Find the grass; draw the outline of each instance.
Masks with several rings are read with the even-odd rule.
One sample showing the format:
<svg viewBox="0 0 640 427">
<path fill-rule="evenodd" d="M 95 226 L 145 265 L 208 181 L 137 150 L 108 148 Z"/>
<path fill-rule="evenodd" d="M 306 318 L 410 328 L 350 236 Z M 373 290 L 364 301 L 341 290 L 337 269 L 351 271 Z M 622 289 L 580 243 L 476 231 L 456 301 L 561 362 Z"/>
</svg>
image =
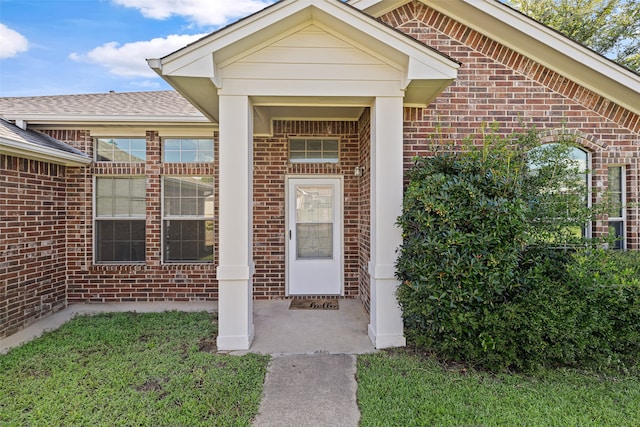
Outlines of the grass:
<svg viewBox="0 0 640 427">
<path fill-rule="evenodd" d="M 119 313 L 77 317 L 58 330 L 0 356 L 0 426 L 44 425 L 91 426 L 196 426 L 201 425 L 248 426 L 257 413 L 269 357 L 256 355 L 239 357 L 214 354 L 215 319 L 210 314 L 169 312 L 152 314 Z M 429 357 L 405 349 L 359 356 L 357 376 L 361 426 L 640 426 L 640 378 L 636 375 L 607 376 L 566 370 L 546 370 L 527 375 L 513 374 L 494 375 L 466 369 L 458 365 L 444 365 Z"/>
<path fill-rule="evenodd" d="M 498 375 L 471 371 L 459 366 L 444 366 L 431 358 L 403 350 L 362 356 L 358 357 L 358 400 L 362 416 L 360 426 L 606 426 L 640 426 L 640 378 L 632 375 L 610 377 L 567 370 L 547 370 L 527 375 L 508 374 Z"/>
<path fill-rule="evenodd" d="M 38 425 L 93 426 L 107 425 L 150 426 L 248 425 L 257 413 L 269 357 L 254 355 L 239 357 L 214 354 L 215 319 L 208 313 L 189 313 L 169 312 L 152 314 L 120 313 L 77 317 L 58 330 L 0 356 L 0 426 Z"/>
</svg>

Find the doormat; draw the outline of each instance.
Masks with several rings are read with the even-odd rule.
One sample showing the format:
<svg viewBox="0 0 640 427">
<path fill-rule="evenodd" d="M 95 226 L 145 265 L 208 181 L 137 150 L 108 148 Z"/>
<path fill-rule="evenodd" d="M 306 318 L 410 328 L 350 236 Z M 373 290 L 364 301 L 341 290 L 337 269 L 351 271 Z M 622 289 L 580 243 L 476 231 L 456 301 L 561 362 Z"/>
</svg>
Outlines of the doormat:
<svg viewBox="0 0 640 427">
<path fill-rule="evenodd" d="M 339 310 L 339 304 L 337 299 L 292 299 L 289 309 L 310 310 Z"/>
</svg>

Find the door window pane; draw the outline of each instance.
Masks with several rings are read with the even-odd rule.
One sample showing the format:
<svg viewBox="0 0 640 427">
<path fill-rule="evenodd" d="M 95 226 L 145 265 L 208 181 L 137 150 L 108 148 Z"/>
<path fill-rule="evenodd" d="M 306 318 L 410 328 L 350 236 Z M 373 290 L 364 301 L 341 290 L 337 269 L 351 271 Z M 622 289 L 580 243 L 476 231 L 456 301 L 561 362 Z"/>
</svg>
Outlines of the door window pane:
<svg viewBox="0 0 640 427">
<path fill-rule="evenodd" d="M 296 185 L 296 253 L 298 259 L 332 259 L 333 253 L 334 189 L 331 185 Z"/>
<path fill-rule="evenodd" d="M 297 259 L 333 259 L 333 224 L 315 223 L 317 224 L 297 224 L 296 237 L 297 235 Z"/>
<path fill-rule="evenodd" d="M 333 222 L 333 187 L 329 186 L 296 186 L 296 222 L 300 223 L 305 222 Z"/>
</svg>

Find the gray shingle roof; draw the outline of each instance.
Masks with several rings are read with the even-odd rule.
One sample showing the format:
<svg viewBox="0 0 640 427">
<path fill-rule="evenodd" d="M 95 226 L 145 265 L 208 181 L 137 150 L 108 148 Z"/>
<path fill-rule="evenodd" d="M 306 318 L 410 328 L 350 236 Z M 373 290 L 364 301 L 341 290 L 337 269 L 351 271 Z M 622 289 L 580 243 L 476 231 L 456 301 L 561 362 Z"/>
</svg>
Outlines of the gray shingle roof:
<svg viewBox="0 0 640 427">
<path fill-rule="evenodd" d="M 0 119 L 0 145 L 3 141 L 7 141 L 19 144 L 24 144 L 25 146 L 34 145 L 47 149 L 85 157 L 88 159 L 87 155 L 71 146 L 42 133 L 30 130 L 25 130 L 2 119 Z"/>
<path fill-rule="evenodd" d="M 36 115 L 69 116 L 128 116 L 183 117 L 187 119 L 204 118 L 202 114 L 177 92 L 170 90 L 166 91 L 136 92 L 117 93 L 113 92 L 96 94 L 20 97 L 8 97 L 0 98 L 0 115 L 10 115 L 14 116 L 22 114 Z"/>
</svg>

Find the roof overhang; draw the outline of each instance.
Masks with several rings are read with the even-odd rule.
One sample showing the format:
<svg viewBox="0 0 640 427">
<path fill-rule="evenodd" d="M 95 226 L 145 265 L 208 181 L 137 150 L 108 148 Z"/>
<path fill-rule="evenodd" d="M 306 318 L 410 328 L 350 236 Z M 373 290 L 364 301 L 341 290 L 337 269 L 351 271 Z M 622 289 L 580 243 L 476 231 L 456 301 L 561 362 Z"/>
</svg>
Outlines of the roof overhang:
<svg viewBox="0 0 640 427">
<path fill-rule="evenodd" d="M 0 154 L 31 159 L 44 162 L 57 164 L 74 167 L 85 166 L 91 163 L 91 159 L 89 157 L 77 154 L 69 153 L 58 150 L 50 149 L 26 141 L 16 140 L 0 137 Z"/>
<path fill-rule="evenodd" d="M 329 107 L 353 108 L 343 111 L 345 117 L 356 113 L 354 109 L 370 105 L 374 96 L 402 96 L 406 106 L 426 106 L 457 77 L 459 63 L 343 2 L 334 0 L 283 0 L 160 59 L 148 59 L 148 65 L 213 122 L 219 122 L 219 96 L 238 94 L 250 96 L 254 105 L 262 108 L 263 119 L 278 117 L 292 118 L 296 113 L 300 118 L 327 117 L 338 112 L 321 111 Z M 306 83 L 317 77 L 316 84 L 304 84 L 284 76 L 276 83 L 274 77 L 256 76 L 252 82 L 232 83 L 234 64 L 310 27 L 319 29 L 370 56 L 390 70 L 397 71 L 397 82 L 386 82 L 385 91 L 376 92 L 375 77 L 364 74 L 357 79 L 340 81 L 340 75 L 308 77 Z M 330 77 L 335 83 L 335 90 L 328 90 L 319 81 L 330 84 Z M 291 106 L 304 106 L 308 108 L 293 110 Z M 259 87 L 258 82 L 272 82 Z"/>
<path fill-rule="evenodd" d="M 569 79 L 635 113 L 640 115 L 640 76 L 550 28 L 532 19 L 497 0 L 418 0 L 421 2 L 525 56 L 530 58 Z M 374 16 L 378 17 L 407 3 L 405 0 L 350 0 L 350 4 Z"/>
</svg>

